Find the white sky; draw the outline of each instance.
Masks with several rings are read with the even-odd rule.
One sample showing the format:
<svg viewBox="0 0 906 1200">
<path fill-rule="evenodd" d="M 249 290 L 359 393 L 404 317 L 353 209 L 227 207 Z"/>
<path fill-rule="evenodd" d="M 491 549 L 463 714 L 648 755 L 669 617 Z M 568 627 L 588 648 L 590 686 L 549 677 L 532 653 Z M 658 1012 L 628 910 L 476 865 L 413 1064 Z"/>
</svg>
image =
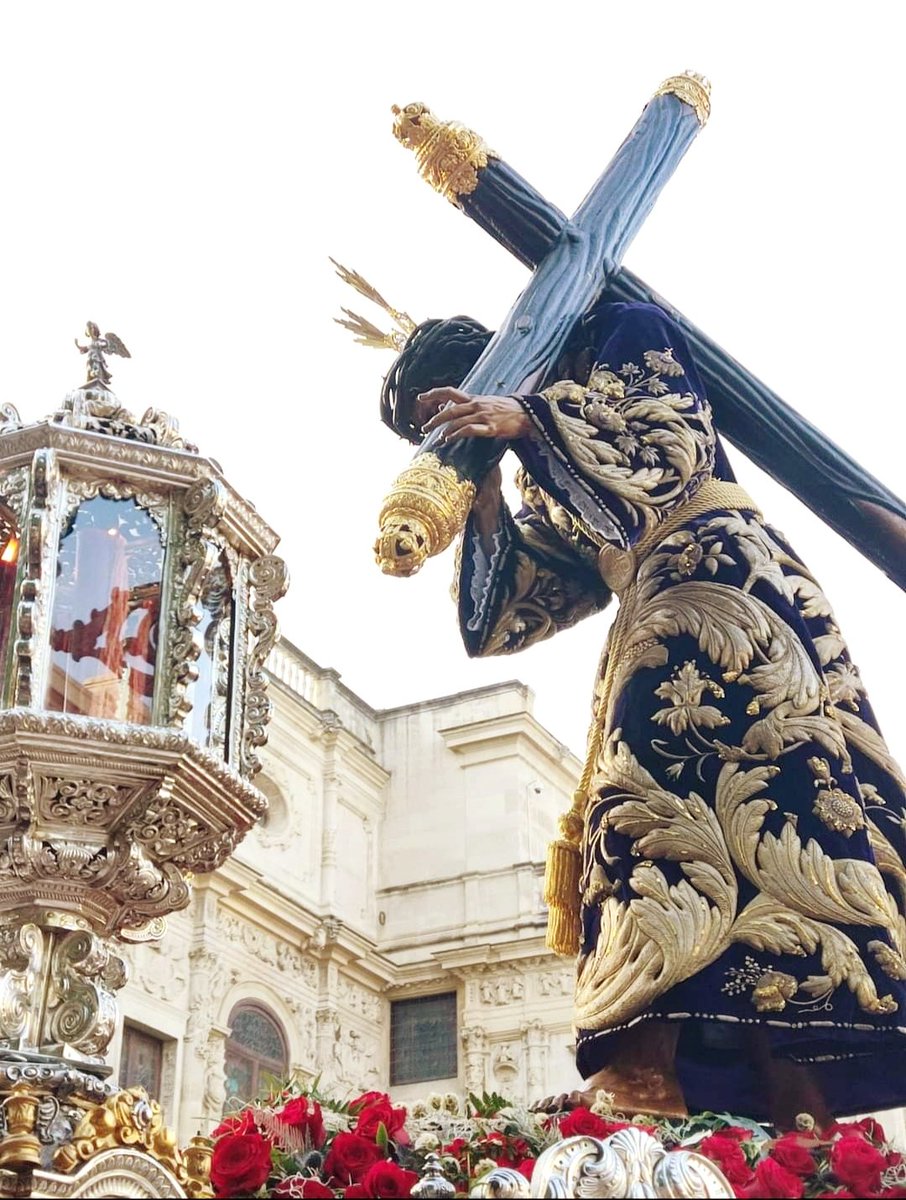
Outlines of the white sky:
<svg viewBox="0 0 906 1200">
<path fill-rule="evenodd" d="M 440 117 L 465 121 L 565 212 L 574 210 L 663 78 L 689 67 L 712 78 L 713 114 L 626 257 L 627 264 L 897 492 L 903 493 L 902 235 L 902 31 L 898 4 L 724 3 L 423 3 L 419 5 L 159 2 L 148 4 L 5 4 L 0 15 L 0 161 L 3 165 L 2 394 L 28 420 L 44 417 L 83 376 L 72 341 L 89 318 L 123 337 L 134 359 L 112 363 L 121 402 L 139 413 L 150 403 L 169 411 L 281 533 L 294 584 L 279 609 L 285 635 L 378 707 L 518 676 L 535 688 L 537 716 L 572 747 L 581 750 L 594 668 L 611 612 L 518 657 L 475 662 L 464 657 L 447 591 L 453 564 L 450 553 L 407 582 L 382 577 L 370 555 L 379 501 L 411 453 L 377 422 L 378 389 L 390 359 L 358 347 L 330 319 L 353 298 L 332 274 L 328 253 L 360 271 L 416 319 L 467 312 L 495 327 L 527 280 L 525 269 L 417 178 L 414 160 L 390 136 L 390 105 L 422 98 Z M 894 750 L 904 759 L 905 595 L 798 503 L 736 456 L 739 476 L 824 582 Z"/>
</svg>

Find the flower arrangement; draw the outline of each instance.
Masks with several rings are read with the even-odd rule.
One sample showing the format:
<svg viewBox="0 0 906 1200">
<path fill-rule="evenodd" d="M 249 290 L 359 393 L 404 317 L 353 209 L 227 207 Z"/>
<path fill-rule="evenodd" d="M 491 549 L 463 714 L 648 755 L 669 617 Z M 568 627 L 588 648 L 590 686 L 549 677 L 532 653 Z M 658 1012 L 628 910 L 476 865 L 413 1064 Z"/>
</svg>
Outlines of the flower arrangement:
<svg viewBox="0 0 906 1200">
<path fill-rule="evenodd" d="M 531 1177 L 538 1155 L 559 1140 L 580 1134 L 603 1139 L 632 1123 L 642 1126 L 669 1149 L 693 1149 L 711 1159 L 723 1172 L 738 1197 L 906 1197 L 906 1160 L 890 1146 L 880 1125 L 872 1119 L 834 1125 L 821 1132 L 805 1119 L 797 1131 L 774 1138 L 759 1124 L 725 1115 L 705 1114 L 682 1121 L 637 1117 L 631 1122 L 616 1117 L 604 1092 L 593 1107 L 549 1117 L 520 1107 L 495 1094 L 467 1097 L 434 1094 L 408 1108 L 395 1105 L 388 1095 L 373 1090 L 344 1103 L 320 1093 L 317 1082 L 309 1088 L 284 1087 L 228 1116 L 214 1132 L 211 1178 L 216 1197 L 254 1196 L 307 1200 L 326 1198 L 409 1197 L 430 1154 L 438 1155 L 447 1178 L 462 1196 L 487 1172 L 501 1165 Z"/>
</svg>

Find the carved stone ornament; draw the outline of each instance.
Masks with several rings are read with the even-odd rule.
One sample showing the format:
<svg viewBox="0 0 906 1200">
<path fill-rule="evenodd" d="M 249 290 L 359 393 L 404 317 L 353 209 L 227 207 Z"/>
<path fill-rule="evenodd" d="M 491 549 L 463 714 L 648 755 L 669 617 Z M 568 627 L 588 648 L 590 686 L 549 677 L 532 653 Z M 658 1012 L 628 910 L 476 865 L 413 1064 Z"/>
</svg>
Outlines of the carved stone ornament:
<svg viewBox="0 0 906 1200">
<path fill-rule="evenodd" d="M 685 1150 L 668 1151 L 651 1135 L 636 1127 L 628 1127 L 602 1140 L 584 1136 L 569 1138 L 549 1148 L 538 1157 L 530 1184 L 520 1172 L 500 1167 L 483 1176 L 470 1192 L 470 1197 L 535 1197 L 641 1198 L 645 1197 L 685 1199 L 732 1200 L 735 1194 L 722 1172 L 704 1156 Z"/>
</svg>

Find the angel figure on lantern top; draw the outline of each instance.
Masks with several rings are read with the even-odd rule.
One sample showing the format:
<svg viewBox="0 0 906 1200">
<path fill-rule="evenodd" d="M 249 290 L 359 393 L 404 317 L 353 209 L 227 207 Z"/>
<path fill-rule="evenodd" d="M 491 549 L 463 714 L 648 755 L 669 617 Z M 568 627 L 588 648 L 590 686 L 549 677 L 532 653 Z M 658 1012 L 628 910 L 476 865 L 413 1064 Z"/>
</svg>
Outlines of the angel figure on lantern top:
<svg viewBox="0 0 906 1200">
<path fill-rule="evenodd" d="M 89 340 L 88 345 L 82 345 L 76 337 L 74 341 L 81 354 L 86 355 L 87 383 L 98 382 L 106 386 L 110 385 L 112 379 L 104 355 L 113 354 L 130 359 L 130 353 L 121 339 L 114 333 L 108 332 L 101 336 L 99 326 L 90 320 L 86 325 L 85 335 Z"/>
</svg>

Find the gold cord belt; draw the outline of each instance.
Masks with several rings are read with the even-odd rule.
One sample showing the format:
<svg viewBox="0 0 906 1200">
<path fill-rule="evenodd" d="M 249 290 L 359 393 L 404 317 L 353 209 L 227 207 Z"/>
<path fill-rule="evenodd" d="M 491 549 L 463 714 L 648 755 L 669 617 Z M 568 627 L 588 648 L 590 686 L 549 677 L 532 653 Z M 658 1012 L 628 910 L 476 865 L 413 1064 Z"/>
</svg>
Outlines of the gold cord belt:
<svg viewBox="0 0 906 1200">
<path fill-rule="evenodd" d="M 548 846 L 543 900 L 550 908 L 546 940 L 549 949 L 560 955 L 571 956 L 577 952 L 580 942 L 581 843 L 585 820 L 585 810 L 606 723 L 613 680 L 623 658 L 622 647 L 633 608 L 631 601 L 638 570 L 644 560 L 662 541 L 691 520 L 713 511 L 741 509 L 761 514 L 744 489 L 735 484 L 711 479 L 706 481 L 690 499 L 673 510 L 664 521 L 646 533 L 629 551 L 605 545 L 599 556 L 599 564 L 604 581 L 621 596 L 619 608 L 608 638 L 604 675 L 589 734 L 584 768 L 569 811 L 559 818 L 560 837 Z"/>
</svg>

